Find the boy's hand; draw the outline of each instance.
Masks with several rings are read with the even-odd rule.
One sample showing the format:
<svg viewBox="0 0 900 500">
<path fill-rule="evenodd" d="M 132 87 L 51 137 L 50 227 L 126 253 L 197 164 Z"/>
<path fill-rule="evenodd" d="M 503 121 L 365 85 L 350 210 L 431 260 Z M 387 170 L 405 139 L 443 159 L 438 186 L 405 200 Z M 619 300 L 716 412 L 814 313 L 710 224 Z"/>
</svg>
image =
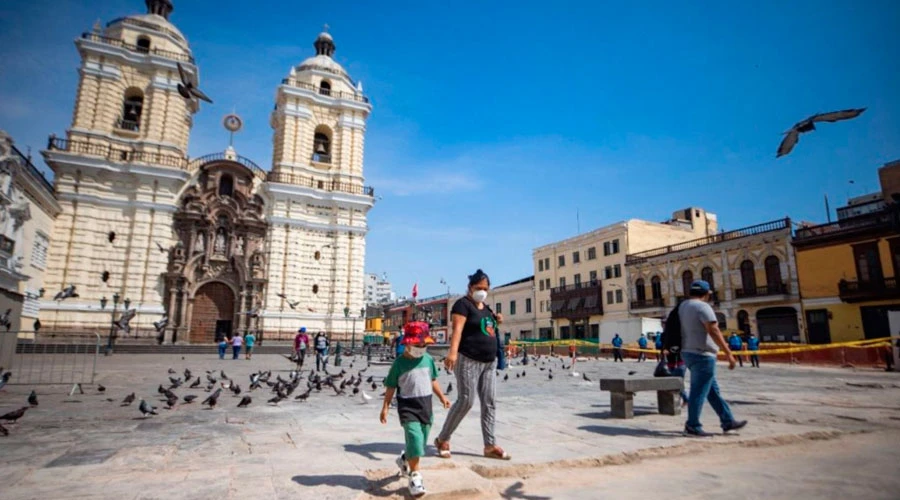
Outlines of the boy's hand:
<svg viewBox="0 0 900 500">
<path fill-rule="evenodd" d="M 446 409 L 449 409 L 451 406 L 451 402 L 445 397 L 441 398 L 441 400 L 442 406 Z"/>
<path fill-rule="evenodd" d="M 383 425 L 387 423 L 387 419 L 388 411 L 389 411 L 388 407 L 383 407 L 380 414 L 380 421 Z"/>
</svg>

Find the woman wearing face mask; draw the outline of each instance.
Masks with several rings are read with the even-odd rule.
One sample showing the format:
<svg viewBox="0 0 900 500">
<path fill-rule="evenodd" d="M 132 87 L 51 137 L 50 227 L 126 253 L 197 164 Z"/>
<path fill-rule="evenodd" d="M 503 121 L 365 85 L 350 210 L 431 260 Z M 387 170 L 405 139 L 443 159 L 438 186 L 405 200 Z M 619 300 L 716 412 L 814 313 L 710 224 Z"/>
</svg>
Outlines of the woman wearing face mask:
<svg viewBox="0 0 900 500">
<path fill-rule="evenodd" d="M 496 444 L 494 435 L 495 419 L 495 371 L 498 353 L 497 326 L 503 320 L 500 314 L 495 315 L 485 303 L 490 285 L 489 277 L 480 269 L 469 277 L 468 294 L 456 302 L 451 311 L 452 329 L 450 350 L 444 362 L 446 369 L 454 371 L 457 380 L 458 396 L 449 413 L 441 431 L 434 443 L 441 458 L 451 458 L 449 439 L 473 405 L 476 392 L 481 404 L 481 422 L 485 457 L 508 460 L 511 456 Z"/>
</svg>

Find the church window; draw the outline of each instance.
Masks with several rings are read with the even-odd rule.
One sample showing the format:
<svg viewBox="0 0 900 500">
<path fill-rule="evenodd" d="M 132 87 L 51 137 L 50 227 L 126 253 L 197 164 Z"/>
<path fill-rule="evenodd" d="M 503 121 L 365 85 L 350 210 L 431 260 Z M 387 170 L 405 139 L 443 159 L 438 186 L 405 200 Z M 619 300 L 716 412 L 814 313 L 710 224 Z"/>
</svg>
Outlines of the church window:
<svg viewBox="0 0 900 500">
<path fill-rule="evenodd" d="M 231 175 L 222 175 L 220 179 L 219 186 L 218 194 L 221 196 L 233 196 L 234 180 Z"/>
<path fill-rule="evenodd" d="M 126 130 L 135 131 L 139 130 L 143 104 L 143 93 L 140 89 L 134 88 L 129 88 L 125 93 L 123 105 L 123 111 L 118 123 L 118 128 Z"/>
<path fill-rule="evenodd" d="M 150 51 L 151 42 L 150 37 L 142 36 L 137 39 L 137 51 L 144 53 L 149 53 Z"/>
<path fill-rule="evenodd" d="M 319 90 L 319 94 L 329 96 L 331 95 L 331 86 L 330 82 L 326 80 L 322 80 L 320 84 Z"/>
<path fill-rule="evenodd" d="M 331 163 L 331 142 L 330 131 L 325 126 L 320 126 L 315 130 L 314 139 L 312 161 L 324 163 Z"/>
</svg>

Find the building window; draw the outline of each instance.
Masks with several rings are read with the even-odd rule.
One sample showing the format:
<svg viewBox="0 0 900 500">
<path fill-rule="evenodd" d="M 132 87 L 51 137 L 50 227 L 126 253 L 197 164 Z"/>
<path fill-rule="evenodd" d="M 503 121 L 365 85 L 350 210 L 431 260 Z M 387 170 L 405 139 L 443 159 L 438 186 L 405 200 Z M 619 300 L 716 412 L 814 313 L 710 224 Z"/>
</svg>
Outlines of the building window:
<svg viewBox="0 0 900 500">
<path fill-rule="evenodd" d="M 743 290 L 749 294 L 755 293 L 756 289 L 756 282 L 754 266 L 753 262 L 749 260 L 744 260 L 740 265 L 740 270 Z"/>
<path fill-rule="evenodd" d="M 691 270 L 687 270 L 683 272 L 682 277 L 683 295 L 688 297 L 691 284 L 693 281 L 693 274 Z"/>
<path fill-rule="evenodd" d="M 636 298 L 637 301 L 646 301 L 646 295 L 645 282 L 642 278 L 637 280 L 636 280 L 635 284 Z"/>
<path fill-rule="evenodd" d="M 615 292 L 616 303 L 622 303 L 623 301 L 623 292 L 621 289 L 617 289 Z"/>
<path fill-rule="evenodd" d="M 546 284 L 545 288 L 549 290 L 551 287 L 551 280 L 550 278 L 546 278 Z"/>
<path fill-rule="evenodd" d="M 573 264 L 581 263 L 580 262 L 580 253 L 579 251 L 575 251 L 572 255 L 573 259 L 572 258 Z"/>
<path fill-rule="evenodd" d="M 611 279 L 613 274 L 612 267 L 613 266 L 606 266 L 604 270 L 604 273 L 605 279 Z"/>
<path fill-rule="evenodd" d="M 327 127 L 321 126 L 316 128 L 314 135 L 313 154 L 311 161 L 323 163 L 331 163 L 331 136 Z"/>
<path fill-rule="evenodd" d="M 657 276 L 653 276 L 651 279 L 651 295 L 652 299 L 657 300 L 662 299 L 661 286 L 660 278 Z"/>
<path fill-rule="evenodd" d="M 525 303 L 525 313 L 529 315 L 532 311 L 532 299 L 530 298 L 526 298 Z"/>
<path fill-rule="evenodd" d="M 538 261 L 538 270 L 539 272 L 543 272 L 544 270 L 543 265 L 543 261 L 544 260 L 540 259 Z"/>
<path fill-rule="evenodd" d="M 31 260 L 31 265 L 39 269 L 45 269 L 49 244 L 49 238 L 45 235 L 39 232 L 38 231 L 35 235 Z"/>
<path fill-rule="evenodd" d="M 150 38 L 145 36 L 140 36 L 142 37 L 138 37 L 136 46 L 138 52 L 146 53 L 150 53 L 151 42 Z"/>
<path fill-rule="evenodd" d="M 122 114 L 117 124 L 118 128 L 134 132 L 139 131 L 144 97 L 143 92 L 139 89 L 133 87 L 126 90 L 123 103 Z"/>
<path fill-rule="evenodd" d="M 539 303 L 539 309 L 542 314 L 544 311 L 544 303 L 545 302 L 541 301 Z"/>
<path fill-rule="evenodd" d="M 854 260 L 856 265 L 857 277 L 858 281 L 863 282 L 880 282 L 883 278 L 883 276 L 877 242 L 873 242 L 853 246 Z"/>
<path fill-rule="evenodd" d="M 312 292 L 313 294 L 317 294 L 319 290 L 319 286 L 316 284 L 314 284 L 312 288 Z"/>
<path fill-rule="evenodd" d="M 565 257 L 564 255 L 560 255 L 559 257 L 558 255 L 558 267 L 564 267 L 565 265 Z"/>
<path fill-rule="evenodd" d="M 596 247 L 589 247 L 587 253 L 587 259 L 590 260 L 595 260 L 596 258 Z"/>
<path fill-rule="evenodd" d="M 565 277 L 560 277 L 559 280 L 559 286 L 561 287 L 565 287 L 566 285 L 566 281 Z"/>
<path fill-rule="evenodd" d="M 751 333 L 749 319 L 749 313 L 745 310 L 740 310 L 737 314 L 737 324 L 738 330 L 742 331 L 745 335 L 749 335 Z"/>
<path fill-rule="evenodd" d="M 220 179 L 219 186 L 218 194 L 221 196 L 233 196 L 234 180 L 231 175 L 222 175 Z"/>
<path fill-rule="evenodd" d="M 331 94 L 331 84 L 328 80 L 323 80 L 320 82 L 319 93 L 322 95 L 330 96 Z"/>
<path fill-rule="evenodd" d="M 544 290 L 544 280 L 539 280 L 539 290 L 542 291 Z"/>
<path fill-rule="evenodd" d="M 498 314 L 502 314 L 502 303 L 497 302 L 495 306 L 496 312 Z"/>
<path fill-rule="evenodd" d="M 621 266 L 620 264 L 616 264 L 613 269 L 614 271 L 614 277 L 617 278 L 621 277 Z"/>
<path fill-rule="evenodd" d="M 766 279 L 767 286 L 770 292 L 779 292 L 781 287 L 782 281 L 780 265 L 780 262 L 777 256 L 771 255 L 766 258 L 764 262 L 765 265 Z"/>
<path fill-rule="evenodd" d="M 576 286 L 581 284 L 581 274 L 579 273 L 574 275 L 574 283 Z"/>
<path fill-rule="evenodd" d="M 606 294 L 606 300 L 607 304 L 613 304 L 614 302 L 614 296 L 613 291 L 607 291 Z"/>
<path fill-rule="evenodd" d="M 715 286 L 714 282 L 713 271 L 711 267 L 707 266 L 701 270 L 701 279 L 705 281 L 709 284 L 711 290 L 715 290 Z"/>
<path fill-rule="evenodd" d="M 604 256 L 607 256 L 611 254 L 611 247 L 610 242 L 604 242 L 603 247 Z"/>
<path fill-rule="evenodd" d="M 619 247 L 619 241 L 620 240 L 616 239 L 612 241 L 611 250 L 612 254 L 618 254 L 620 250 Z"/>
<path fill-rule="evenodd" d="M 596 283 L 597 279 L 597 271 L 590 271 L 589 275 L 589 279 L 591 283 L 592 284 Z"/>
<path fill-rule="evenodd" d="M 512 300 L 514 301 L 510 301 L 510 309 L 509 314 L 511 315 L 515 315 L 516 313 L 516 301 Z"/>
<path fill-rule="evenodd" d="M 547 256 L 544 260 L 544 269 L 549 271 L 550 269 L 550 258 L 548 257 Z"/>
</svg>

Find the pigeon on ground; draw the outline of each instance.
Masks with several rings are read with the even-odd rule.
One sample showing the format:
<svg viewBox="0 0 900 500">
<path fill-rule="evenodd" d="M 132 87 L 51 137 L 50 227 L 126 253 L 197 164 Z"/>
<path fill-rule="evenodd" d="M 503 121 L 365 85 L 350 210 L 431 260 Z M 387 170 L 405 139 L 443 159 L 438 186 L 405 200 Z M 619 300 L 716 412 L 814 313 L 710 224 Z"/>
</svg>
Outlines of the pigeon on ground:
<svg viewBox="0 0 900 500">
<path fill-rule="evenodd" d="M 633 370 L 628 372 L 628 375 L 633 375 L 637 373 L 637 371 L 633 371 Z"/>
<path fill-rule="evenodd" d="M 197 377 L 194 382 L 189 387 L 193 389 L 199 387 L 201 384 L 201 379 L 198 377 Z"/>
<path fill-rule="evenodd" d="M 363 403 L 367 403 L 373 399 L 373 397 L 368 394 L 364 391 L 362 391 L 361 394 L 361 398 L 363 402 Z"/>
<path fill-rule="evenodd" d="M 445 390 L 445 395 L 447 395 L 451 394 L 453 390 L 453 385 L 451 381 L 448 385 L 446 392 Z"/>
<path fill-rule="evenodd" d="M 104 393 L 106 389 L 105 386 L 101 385 L 98 385 L 97 389 L 99 393 Z"/>
<path fill-rule="evenodd" d="M 139 410 L 145 418 L 149 415 L 157 415 L 156 411 L 155 413 L 156 408 L 148 404 L 145 400 L 141 399 L 139 406 Z"/>
<path fill-rule="evenodd" d="M 296 400 L 304 401 L 305 402 L 308 398 L 311 392 L 311 389 L 293 398 Z"/>
<path fill-rule="evenodd" d="M 123 399 L 122 404 L 123 406 L 127 406 L 131 404 L 135 399 L 135 393 L 132 393 L 128 395 Z"/>
<path fill-rule="evenodd" d="M 22 417 L 29 408 L 27 407 L 21 407 L 20 409 L 10 412 L 0 416 L 0 420 L 12 421 L 12 423 L 16 423 L 18 419 Z"/>
<path fill-rule="evenodd" d="M 374 391 L 378 390 L 377 389 L 377 384 L 374 382 L 372 382 L 371 385 L 371 389 Z"/>
<path fill-rule="evenodd" d="M 509 377 L 509 375 L 507 372 L 504 376 L 503 381 L 508 381 Z"/>
<path fill-rule="evenodd" d="M 178 401 L 178 397 L 173 394 L 172 394 L 166 401 L 168 409 L 172 409 L 176 405 Z"/>
<path fill-rule="evenodd" d="M 184 402 L 188 404 L 192 403 L 197 397 L 197 395 L 189 394 L 190 395 L 185 395 L 183 398 Z"/>
<path fill-rule="evenodd" d="M 267 403 L 276 405 L 281 401 L 284 399 L 280 396 L 282 395 L 276 395 L 276 396 L 267 401 Z"/>
<path fill-rule="evenodd" d="M 39 406 L 38 405 L 38 400 L 37 395 L 35 390 L 32 390 L 28 398 L 28 403 L 33 407 Z"/>
<path fill-rule="evenodd" d="M 216 405 L 218 397 L 219 397 L 223 389 L 218 389 L 209 396 L 209 397 L 204 400 L 202 404 L 204 405 L 208 405 L 212 408 Z"/>
<path fill-rule="evenodd" d="M 241 400 L 237 406 L 237 407 L 242 408 L 249 406 L 252 401 L 251 397 L 249 395 L 245 395 Z"/>
<path fill-rule="evenodd" d="M 228 379 L 230 380 L 227 376 L 224 371 L 220 370 L 220 378 L 223 379 Z"/>
<path fill-rule="evenodd" d="M 182 97 L 190 101 L 194 101 L 194 98 L 200 99 L 212 104 L 212 100 L 198 88 L 195 80 L 189 75 L 185 71 L 181 63 L 176 63 L 181 83 L 177 84 L 177 91 Z"/>
<path fill-rule="evenodd" d="M 552 380 L 553 378 L 553 377 L 552 373 L 549 373 L 548 376 L 549 378 L 547 379 Z"/>
<path fill-rule="evenodd" d="M 583 380 L 588 382 L 592 382 L 592 380 L 585 374 L 587 373 L 583 373 L 582 376 Z"/>
<path fill-rule="evenodd" d="M 190 370 L 186 368 L 184 371 L 184 378 L 185 382 L 189 381 L 192 377 L 193 376 L 191 371 Z"/>
<path fill-rule="evenodd" d="M 170 374 L 175 374 L 176 372 L 173 368 L 169 368 L 167 373 Z"/>
<path fill-rule="evenodd" d="M 8 436 L 9 432 L 4 426 L 0 425 L 0 435 L 4 436 Z"/>
<path fill-rule="evenodd" d="M 68 298 L 77 298 L 80 296 L 76 293 L 76 289 L 75 285 L 70 285 L 65 288 L 54 296 L 54 301 L 60 301 L 64 300 Z"/>
<path fill-rule="evenodd" d="M 858 108 L 856 109 L 847 109 L 838 111 L 816 114 L 801 121 L 792 126 L 785 134 L 784 138 L 777 149 L 776 158 L 789 154 L 799 140 L 799 135 L 816 129 L 815 122 L 833 122 L 855 118 L 862 114 L 867 108 Z"/>
</svg>

